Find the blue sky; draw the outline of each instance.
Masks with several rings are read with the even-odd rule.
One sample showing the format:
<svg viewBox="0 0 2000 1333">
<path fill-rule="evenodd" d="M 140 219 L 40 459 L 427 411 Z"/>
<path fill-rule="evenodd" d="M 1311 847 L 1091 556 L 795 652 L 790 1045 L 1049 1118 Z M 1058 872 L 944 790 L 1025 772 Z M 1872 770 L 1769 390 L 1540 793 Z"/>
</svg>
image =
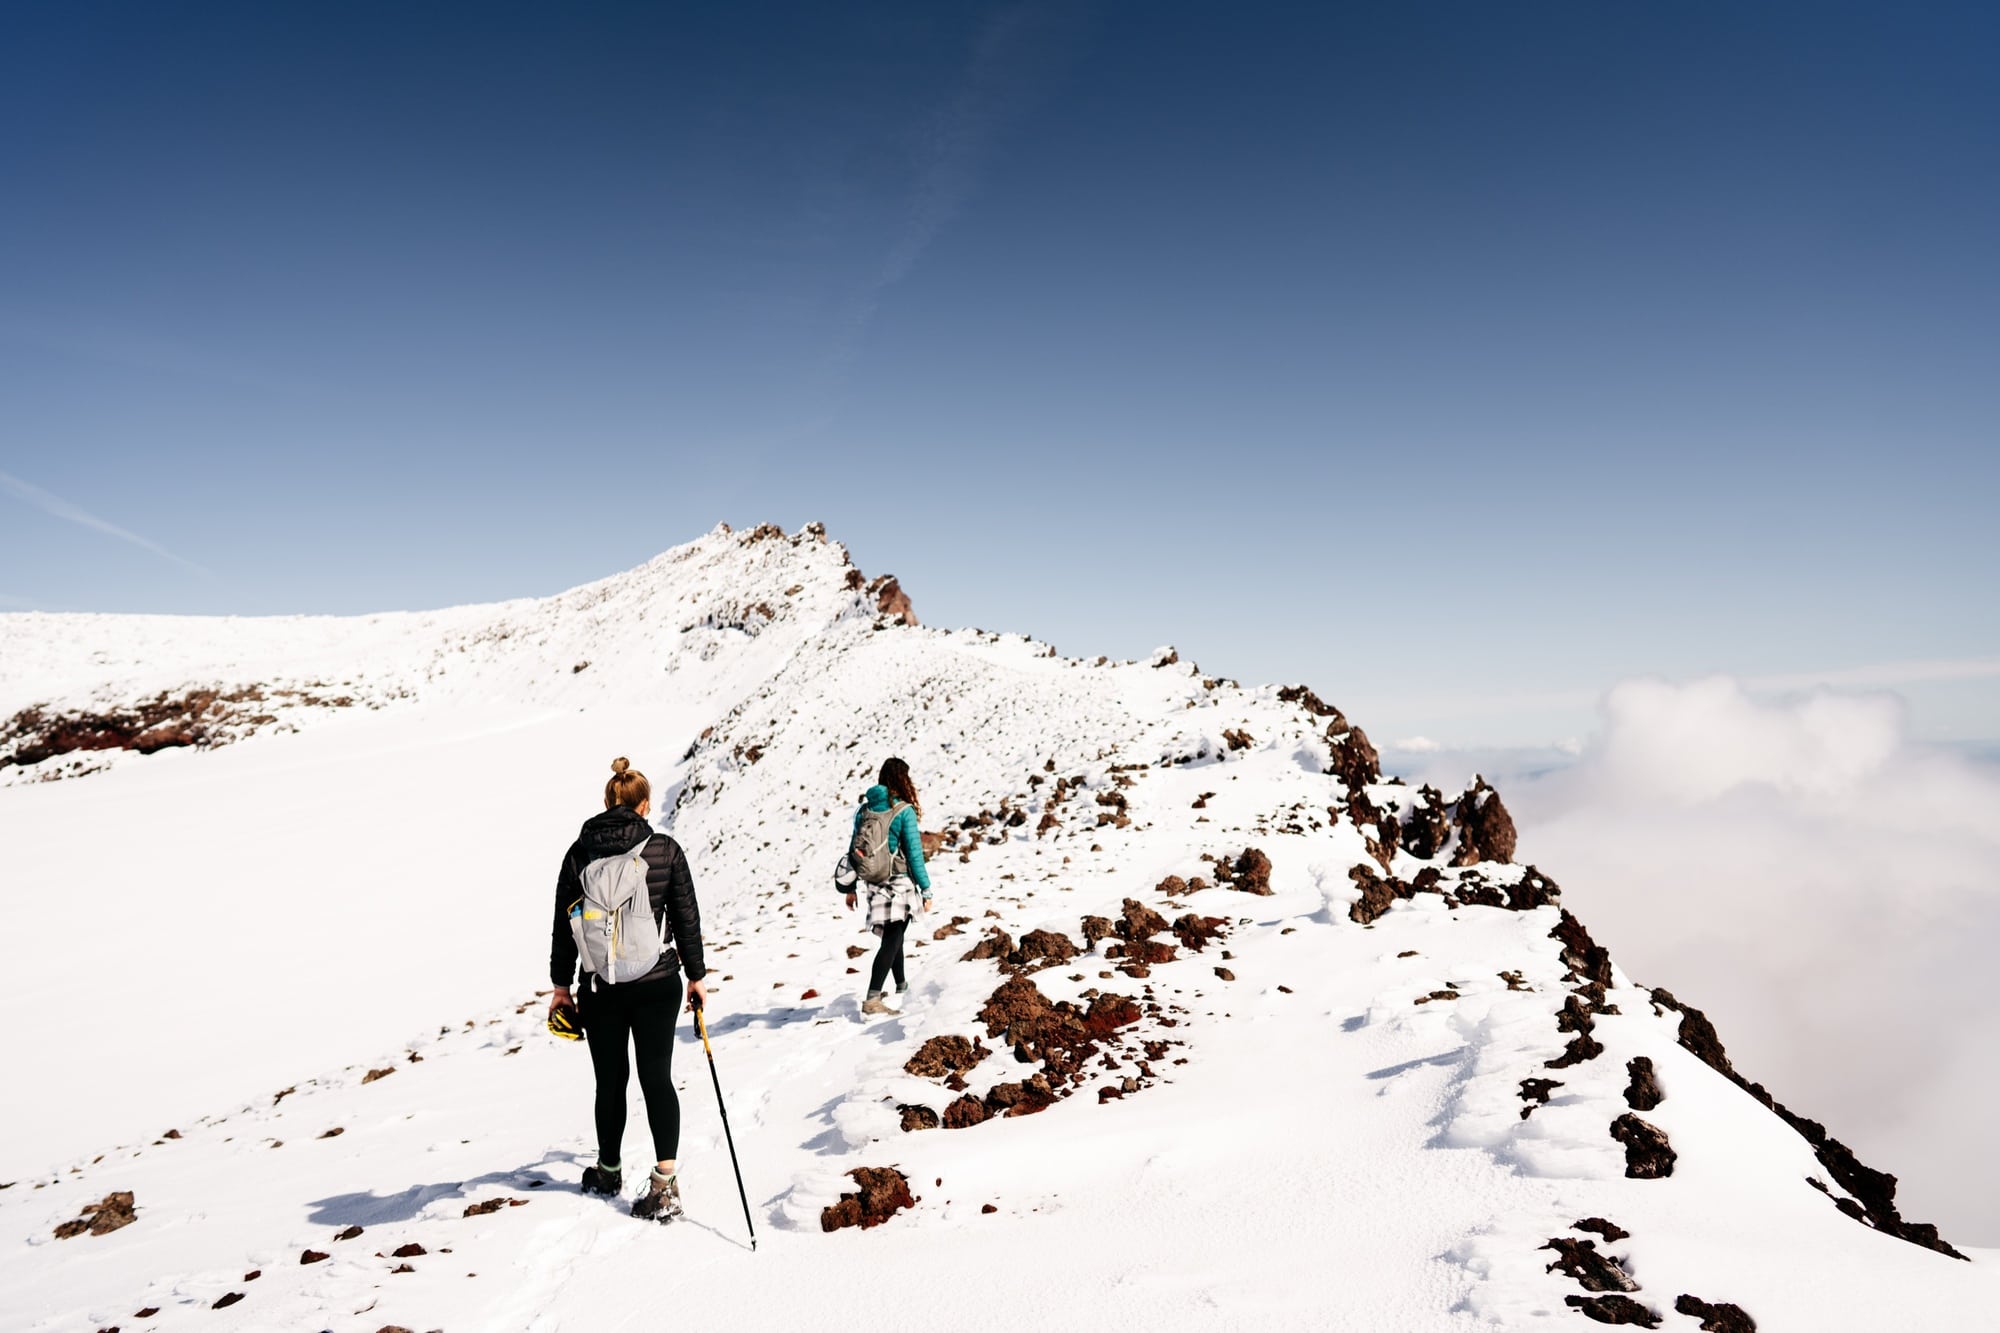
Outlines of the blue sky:
<svg viewBox="0 0 2000 1333">
<path fill-rule="evenodd" d="M 900 573 L 928 621 L 1028 630 L 1070 652 L 1136 655 L 1165 640 L 1227 675 L 1310 681 L 1377 732 L 1483 744 L 1541 743 L 1587 730 L 1594 695 L 1622 676 L 1727 671 L 1784 691 L 1820 680 L 1904 691 L 1920 735 L 2000 738 L 1996 408 L 2000 408 L 2000 12 L 1975 4 L 780 5 L 75 5 L 12 11 L 0 82 L 0 609 L 345 613 L 546 593 L 629 566 L 716 523 L 826 521 L 868 570 Z"/>
</svg>

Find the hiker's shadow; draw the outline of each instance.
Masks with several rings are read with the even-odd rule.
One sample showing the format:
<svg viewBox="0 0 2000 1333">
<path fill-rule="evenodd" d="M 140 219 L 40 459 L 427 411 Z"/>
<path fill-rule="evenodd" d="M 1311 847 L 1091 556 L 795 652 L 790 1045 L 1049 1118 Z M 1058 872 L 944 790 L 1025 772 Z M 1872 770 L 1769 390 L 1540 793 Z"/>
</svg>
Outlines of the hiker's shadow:
<svg viewBox="0 0 2000 1333">
<path fill-rule="evenodd" d="M 385 1195 L 371 1191 L 334 1195 L 309 1203 L 308 1222 L 335 1227 L 378 1225 L 413 1220 L 436 1200 L 467 1196 L 483 1187 L 498 1185 L 525 1191 L 546 1189 L 556 1182 L 546 1169 L 555 1165 L 574 1165 L 582 1160 L 575 1153 L 551 1151 L 534 1163 L 507 1170 L 499 1170 L 457 1181 L 414 1185 L 401 1191 Z"/>
</svg>

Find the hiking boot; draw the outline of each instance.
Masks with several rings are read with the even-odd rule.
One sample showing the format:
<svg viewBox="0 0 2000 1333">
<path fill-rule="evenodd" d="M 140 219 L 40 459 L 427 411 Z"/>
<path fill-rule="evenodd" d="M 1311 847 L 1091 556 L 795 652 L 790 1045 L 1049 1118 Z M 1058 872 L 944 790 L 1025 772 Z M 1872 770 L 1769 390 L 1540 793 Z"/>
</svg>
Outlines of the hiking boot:
<svg viewBox="0 0 2000 1333">
<path fill-rule="evenodd" d="M 871 992 L 860 1007 L 862 1013 L 870 1015 L 892 1014 L 899 1012 L 887 1004 L 881 992 Z"/>
<path fill-rule="evenodd" d="M 594 1165 L 584 1171 L 581 1184 L 582 1192 L 588 1194 L 614 1196 L 620 1193 L 622 1186 L 622 1173 L 619 1168 Z"/>
<path fill-rule="evenodd" d="M 684 1215 L 677 1183 L 677 1175 L 663 1176 L 656 1169 L 649 1176 L 647 1191 L 635 1200 L 631 1208 L 631 1215 L 642 1220 L 656 1220 L 662 1223 L 669 1223 Z"/>
</svg>

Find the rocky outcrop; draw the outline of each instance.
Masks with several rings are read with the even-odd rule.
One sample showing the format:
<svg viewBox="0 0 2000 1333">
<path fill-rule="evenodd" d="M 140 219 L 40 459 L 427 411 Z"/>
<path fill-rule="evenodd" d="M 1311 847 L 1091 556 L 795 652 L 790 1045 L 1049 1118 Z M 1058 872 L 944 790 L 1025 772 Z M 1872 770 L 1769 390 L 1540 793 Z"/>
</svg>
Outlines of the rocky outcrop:
<svg viewBox="0 0 2000 1333">
<path fill-rule="evenodd" d="M 134 1194 L 130 1191 L 117 1191 L 106 1195 L 104 1199 L 84 1206 L 79 1217 L 60 1224 L 53 1230 L 57 1239 L 67 1239 L 86 1233 L 99 1236 L 118 1230 L 136 1221 Z"/>
<path fill-rule="evenodd" d="M 1701 1333 L 1755 1333 L 1756 1323 L 1740 1306 L 1728 1303 L 1709 1303 L 1686 1293 L 1676 1298 L 1674 1308 L 1676 1312 L 1701 1319 Z"/>
<path fill-rule="evenodd" d="M 1677 1157 L 1665 1133 L 1653 1125 L 1628 1112 L 1615 1120 L 1610 1127 L 1610 1136 L 1624 1145 L 1626 1154 L 1626 1177 L 1633 1179 L 1658 1179 L 1672 1176 Z"/>
<path fill-rule="evenodd" d="M 917 1201 L 910 1191 L 907 1178 L 893 1168 L 859 1167 L 846 1173 L 856 1182 L 857 1190 L 842 1194 L 838 1202 L 825 1208 L 821 1216 L 822 1231 L 830 1232 L 847 1227 L 870 1228 L 881 1224 L 902 1209 L 913 1207 Z"/>
<path fill-rule="evenodd" d="M 1481 777 L 1475 777 L 1474 783 L 1454 802 L 1451 821 L 1458 834 L 1458 846 L 1451 859 L 1454 866 L 1467 866 L 1485 862 L 1511 864 L 1516 848 L 1516 828 L 1497 791 Z"/>
<path fill-rule="evenodd" d="M 1864 1166 L 1847 1145 L 1830 1136 L 1822 1124 L 1796 1114 L 1773 1097 L 1762 1085 L 1746 1079 L 1734 1069 L 1712 1024 L 1700 1010 L 1682 1004 L 1666 989 L 1653 989 L 1649 995 L 1657 1013 L 1672 1011 L 1682 1014 L 1677 1033 L 1679 1044 L 1782 1118 L 1813 1147 L 1816 1157 L 1851 1198 L 1834 1200 L 1841 1211 L 1873 1228 L 1958 1259 L 1966 1257 L 1944 1240 L 1935 1225 L 1904 1221 L 1895 1205 L 1896 1176 Z"/>
<path fill-rule="evenodd" d="M 881 575 L 866 584 L 866 591 L 875 598 L 878 613 L 884 617 L 895 619 L 908 626 L 916 626 L 920 623 L 907 594 L 903 591 L 897 578 L 892 575 Z"/>
</svg>

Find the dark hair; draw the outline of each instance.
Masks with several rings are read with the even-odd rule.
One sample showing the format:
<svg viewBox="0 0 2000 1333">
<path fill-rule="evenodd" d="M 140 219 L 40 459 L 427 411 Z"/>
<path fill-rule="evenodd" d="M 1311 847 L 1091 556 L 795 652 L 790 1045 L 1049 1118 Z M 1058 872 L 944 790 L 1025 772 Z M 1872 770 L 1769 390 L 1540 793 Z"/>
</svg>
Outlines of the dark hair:
<svg viewBox="0 0 2000 1333">
<path fill-rule="evenodd" d="M 904 802 L 911 806 L 920 819 L 924 813 L 907 763 L 901 759 L 892 757 L 883 763 L 880 770 L 878 780 L 888 791 L 893 800 Z"/>
<path fill-rule="evenodd" d="M 635 810 L 649 799 L 650 793 L 649 783 L 643 774 L 631 768 L 628 758 L 620 757 L 612 762 L 613 777 L 606 784 L 604 802 L 607 810 L 617 806 L 623 806 Z"/>
</svg>

